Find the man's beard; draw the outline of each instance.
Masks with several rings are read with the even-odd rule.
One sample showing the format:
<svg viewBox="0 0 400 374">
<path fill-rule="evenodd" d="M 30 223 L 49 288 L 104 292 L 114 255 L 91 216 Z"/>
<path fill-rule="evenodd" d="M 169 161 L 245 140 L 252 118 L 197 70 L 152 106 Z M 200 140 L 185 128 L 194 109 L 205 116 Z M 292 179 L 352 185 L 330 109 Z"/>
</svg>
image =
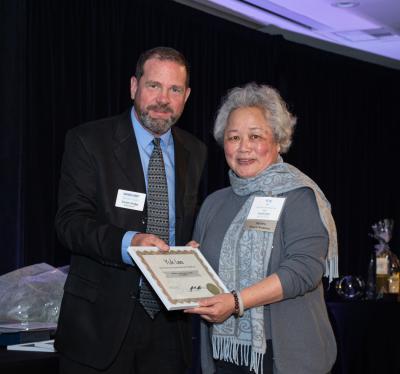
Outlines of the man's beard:
<svg viewBox="0 0 400 374">
<path fill-rule="evenodd" d="M 161 135 L 165 133 L 175 124 L 179 117 L 173 116 L 167 119 L 155 119 L 150 117 L 149 112 L 150 110 L 163 111 L 166 113 L 173 113 L 172 109 L 167 105 L 157 104 L 159 105 L 151 105 L 146 108 L 145 111 L 141 111 L 140 108 L 135 108 L 142 125 L 151 132 L 158 135 Z"/>
</svg>

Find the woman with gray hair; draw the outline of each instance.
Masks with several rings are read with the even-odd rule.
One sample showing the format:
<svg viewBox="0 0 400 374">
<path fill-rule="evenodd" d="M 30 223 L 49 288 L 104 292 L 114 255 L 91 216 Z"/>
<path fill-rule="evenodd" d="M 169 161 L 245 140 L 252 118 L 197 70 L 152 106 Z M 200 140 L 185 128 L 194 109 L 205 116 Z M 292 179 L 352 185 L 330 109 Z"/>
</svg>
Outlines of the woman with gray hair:
<svg viewBox="0 0 400 374">
<path fill-rule="evenodd" d="M 296 121 L 278 92 L 270 86 L 251 83 L 229 91 L 218 112 L 214 128 L 215 139 L 223 146 L 229 169 L 230 187 L 214 192 L 204 201 L 197 220 L 192 245 L 198 245 L 231 293 L 220 294 L 200 301 L 200 306 L 184 312 L 198 314 L 202 317 L 201 334 L 202 374 L 221 373 L 327 374 L 331 369 L 336 359 L 336 343 L 328 317 L 323 295 L 322 276 L 338 277 L 338 266 L 336 230 L 329 203 L 320 189 L 312 180 L 292 165 L 285 163 L 280 155 L 289 150 Z"/>
</svg>

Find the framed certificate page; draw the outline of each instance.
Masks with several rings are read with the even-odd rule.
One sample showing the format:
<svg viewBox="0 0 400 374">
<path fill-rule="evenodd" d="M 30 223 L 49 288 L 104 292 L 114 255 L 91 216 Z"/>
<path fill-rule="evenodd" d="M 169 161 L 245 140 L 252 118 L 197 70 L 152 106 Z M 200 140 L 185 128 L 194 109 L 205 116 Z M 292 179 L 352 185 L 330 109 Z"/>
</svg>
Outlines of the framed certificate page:
<svg viewBox="0 0 400 374">
<path fill-rule="evenodd" d="M 162 252 L 156 247 L 141 247 L 129 247 L 128 252 L 133 259 L 168 310 L 174 310 L 185 309 L 198 306 L 198 300 L 202 298 L 213 296 L 228 291 L 218 276 L 211 267 L 199 250 L 191 247 L 170 247 L 169 252 Z"/>
</svg>

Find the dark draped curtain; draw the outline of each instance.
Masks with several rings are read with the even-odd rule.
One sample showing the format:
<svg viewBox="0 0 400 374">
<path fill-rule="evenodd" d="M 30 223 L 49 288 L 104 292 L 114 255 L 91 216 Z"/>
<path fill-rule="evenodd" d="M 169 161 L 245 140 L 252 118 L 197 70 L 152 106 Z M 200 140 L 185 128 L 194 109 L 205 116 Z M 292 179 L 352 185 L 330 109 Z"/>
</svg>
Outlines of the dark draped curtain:
<svg viewBox="0 0 400 374">
<path fill-rule="evenodd" d="M 396 178 L 399 156 L 399 103 L 400 71 L 355 60 L 288 41 L 243 27 L 170 1 L 110 0 L 0 0 L 0 94 L 1 214 L 0 229 L 1 251 L 0 274 L 34 263 L 46 262 L 55 266 L 66 265 L 69 260 L 68 252 L 57 241 L 53 225 L 57 204 L 57 193 L 60 165 L 66 131 L 83 122 L 118 113 L 130 106 L 129 81 L 134 72 L 136 60 L 143 50 L 159 45 L 168 45 L 182 51 L 192 64 L 192 94 L 179 125 L 198 136 L 209 147 L 209 162 L 201 197 L 228 184 L 227 169 L 222 151 L 216 144 L 211 135 L 214 117 L 221 98 L 229 88 L 251 81 L 270 84 L 278 88 L 291 109 L 299 118 L 292 148 L 284 158 L 304 171 L 320 185 L 331 203 L 338 230 L 340 257 L 340 273 L 365 276 L 368 259 L 374 243 L 368 236 L 371 224 L 386 217 L 395 219 L 395 235 L 392 248 L 399 251 L 400 213 Z"/>
</svg>

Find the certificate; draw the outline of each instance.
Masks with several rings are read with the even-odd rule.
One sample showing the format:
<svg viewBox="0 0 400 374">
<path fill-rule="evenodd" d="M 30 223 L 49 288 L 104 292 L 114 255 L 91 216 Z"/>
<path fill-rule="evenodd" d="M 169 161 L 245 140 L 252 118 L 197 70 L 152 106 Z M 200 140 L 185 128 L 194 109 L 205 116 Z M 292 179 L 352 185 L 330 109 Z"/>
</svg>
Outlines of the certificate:
<svg viewBox="0 0 400 374">
<path fill-rule="evenodd" d="M 161 251 L 156 247 L 141 247 L 129 247 L 128 252 L 142 272 L 165 306 L 167 310 L 174 310 L 185 309 L 198 306 L 198 300 L 204 298 L 228 292 L 225 286 L 206 260 L 199 250 L 191 247 L 171 247 L 168 252 Z"/>
</svg>

